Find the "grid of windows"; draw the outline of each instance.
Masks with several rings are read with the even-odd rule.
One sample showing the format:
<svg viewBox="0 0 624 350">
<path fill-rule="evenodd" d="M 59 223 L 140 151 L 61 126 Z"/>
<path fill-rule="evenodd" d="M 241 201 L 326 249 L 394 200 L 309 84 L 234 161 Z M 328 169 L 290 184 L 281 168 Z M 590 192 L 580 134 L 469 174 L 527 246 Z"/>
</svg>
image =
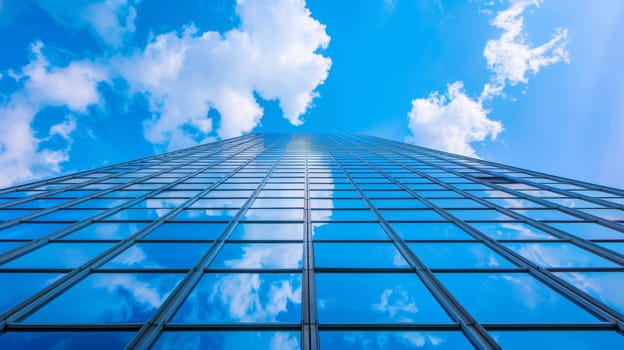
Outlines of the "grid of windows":
<svg viewBox="0 0 624 350">
<path fill-rule="evenodd" d="M 356 135 L 255 134 L 39 182 L 0 190 L 0 344 L 0 348 L 48 348 L 61 344 L 67 348 L 140 348 L 163 349 L 195 346 L 199 348 L 350 349 L 481 349 L 568 348 L 624 348 L 624 191 L 367 136 Z"/>
</svg>

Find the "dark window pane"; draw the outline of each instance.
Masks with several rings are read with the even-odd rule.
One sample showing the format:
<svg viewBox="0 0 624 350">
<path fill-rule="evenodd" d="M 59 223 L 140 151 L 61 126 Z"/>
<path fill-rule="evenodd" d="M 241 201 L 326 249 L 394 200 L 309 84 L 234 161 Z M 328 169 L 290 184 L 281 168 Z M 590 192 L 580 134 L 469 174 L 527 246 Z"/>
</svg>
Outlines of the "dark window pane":
<svg viewBox="0 0 624 350">
<path fill-rule="evenodd" d="M 252 322 L 280 322 L 299 323 L 301 319 L 301 276 L 297 274 L 279 274 L 269 273 L 263 274 L 251 273 L 234 273 L 230 274 L 206 274 L 191 293 L 171 321 L 177 323 L 229 323 Z"/>
</svg>

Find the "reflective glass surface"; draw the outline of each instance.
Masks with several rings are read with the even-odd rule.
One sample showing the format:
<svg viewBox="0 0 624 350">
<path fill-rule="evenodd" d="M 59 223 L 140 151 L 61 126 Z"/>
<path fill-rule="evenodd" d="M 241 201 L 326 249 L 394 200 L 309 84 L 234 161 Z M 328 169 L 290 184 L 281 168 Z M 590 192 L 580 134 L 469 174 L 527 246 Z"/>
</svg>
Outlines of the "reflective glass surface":
<svg viewBox="0 0 624 350">
<path fill-rule="evenodd" d="M 503 244 L 526 258 L 539 265 L 546 267 L 614 267 L 619 266 L 614 263 L 589 252 L 583 249 L 568 243 L 542 242 L 544 243 L 507 243 Z"/>
<path fill-rule="evenodd" d="M 547 323 L 598 322 L 596 318 L 562 296 L 527 274 L 521 273 L 439 273 L 435 275 L 441 281 L 477 321 L 487 323 L 533 322 L 538 323 Z M 501 310 L 507 310 L 503 314 Z"/>
<path fill-rule="evenodd" d="M 303 224 L 295 223 L 242 223 L 237 225 L 230 238 L 232 240 L 303 240 Z"/>
<path fill-rule="evenodd" d="M 0 293 L 0 313 L 5 311 L 53 282 L 57 279 L 62 276 L 62 274 L 54 273 L 30 273 L 26 272 L 22 273 L 14 272 L 0 272 L 0 284 L 2 286 L 2 293 Z"/>
<path fill-rule="evenodd" d="M 392 243 L 359 243 L 352 242 L 348 243 L 314 243 L 315 266 L 320 267 L 369 268 L 405 268 L 410 267 L 400 253 Z"/>
<path fill-rule="evenodd" d="M 384 231 L 380 224 L 376 223 L 315 223 L 312 225 L 313 237 L 316 240 L 389 240 L 388 236 Z"/>
<path fill-rule="evenodd" d="M 224 223 L 164 223 L 146 236 L 145 239 L 152 240 L 214 240 L 219 236 L 226 226 Z"/>
<path fill-rule="evenodd" d="M 19 257 L 1 266 L 3 267 L 24 268 L 76 268 L 99 255 L 107 249 L 114 245 L 111 243 L 50 243 L 40 248 Z"/>
<path fill-rule="evenodd" d="M 624 239 L 624 233 L 619 231 L 614 230 L 604 226 L 594 223 L 550 223 L 549 225 L 573 235 L 586 239 Z"/>
<path fill-rule="evenodd" d="M 531 349 L 536 350 L 567 349 L 583 350 L 606 349 L 619 349 L 624 348 L 624 336 L 613 331 L 607 330 L 603 330 L 589 331 L 585 330 L 563 331 L 538 331 L 494 331 L 490 332 L 496 341 L 506 350 L 526 350 L 528 343 Z"/>
<path fill-rule="evenodd" d="M 454 224 L 450 223 L 391 223 L 391 227 L 405 240 L 442 240 L 455 239 L 470 240 L 474 239 L 470 235 Z"/>
<path fill-rule="evenodd" d="M 203 254 L 210 248 L 210 243 L 179 243 L 169 242 L 167 243 L 136 243 L 125 250 L 102 267 L 107 268 L 189 268 L 195 265 Z"/>
<path fill-rule="evenodd" d="M 62 238 L 65 240 L 122 240 L 135 233 L 145 226 L 145 223 L 94 223 L 66 236 Z"/>
<path fill-rule="evenodd" d="M 30 240 L 39 238 L 61 229 L 68 224 L 56 223 L 22 223 L 17 225 L 9 227 L 0 231 L 0 239 L 26 239 Z"/>
<path fill-rule="evenodd" d="M 319 336 L 320 338 L 320 349 L 325 350 L 354 350 L 358 349 L 383 350 L 426 349 L 446 349 L 450 350 L 475 349 L 461 332 L 453 331 L 369 331 L 321 331 Z"/>
<path fill-rule="evenodd" d="M 409 243 L 408 245 L 415 255 L 425 263 L 430 268 L 514 268 L 513 264 L 482 243 L 438 243 L 434 244 L 428 243 Z"/>
<path fill-rule="evenodd" d="M 87 349 L 96 350 L 123 349 L 136 333 L 127 331 L 87 332 L 83 331 L 77 332 L 40 331 L 36 332 L 9 332 L 0 336 L 0 349 L 15 349 L 32 350 L 49 349 L 80 350 Z"/>
<path fill-rule="evenodd" d="M 624 293 L 621 292 L 624 285 L 624 275 L 620 272 L 561 272 L 555 274 L 584 292 L 624 314 Z"/>
<path fill-rule="evenodd" d="M 279 322 L 296 323 L 301 321 L 301 274 L 249 273 L 214 274 L 207 273 L 193 290 L 172 319 L 172 323 L 220 323 Z"/>
<path fill-rule="evenodd" d="M 450 319 L 415 274 L 369 273 L 365 274 L 325 273 L 316 273 L 316 279 L 318 312 L 320 323 L 386 323 L 390 322 L 405 323 L 449 323 Z"/>
<path fill-rule="evenodd" d="M 301 348 L 300 332 L 288 331 L 229 331 L 225 332 L 213 331 L 169 331 L 162 334 L 152 349 L 156 350 L 175 349 L 186 349 L 190 347 L 200 349 L 223 350 L 267 349 L 273 349 L 296 350 Z"/>
<path fill-rule="evenodd" d="M 212 268 L 300 268 L 302 264 L 302 255 L 303 249 L 301 243 L 254 243 L 250 244 L 234 243 L 229 243 L 224 245 L 213 262 L 210 266 Z"/>
<path fill-rule="evenodd" d="M 553 239 L 557 238 L 528 224 L 512 222 L 508 222 L 506 223 L 470 223 L 470 225 L 491 238 L 499 240 L 513 240 L 536 239 L 542 240 Z"/>
<path fill-rule="evenodd" d="M 164 301 L 183 276 L 179 274 L 123 273 L 93 273 L 25 319 L 22 323 L 121 323 L 144 322 L 149 318 Z"/>
</svg>

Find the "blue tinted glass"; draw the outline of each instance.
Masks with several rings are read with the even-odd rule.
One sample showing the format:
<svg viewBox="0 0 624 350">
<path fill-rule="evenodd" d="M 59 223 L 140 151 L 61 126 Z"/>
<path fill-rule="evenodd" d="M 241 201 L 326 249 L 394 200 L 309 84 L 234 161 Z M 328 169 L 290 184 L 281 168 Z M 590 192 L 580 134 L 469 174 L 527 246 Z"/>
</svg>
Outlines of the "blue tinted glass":
<svg viewBox="0 0 624 350">
<path fill-rule="evenodd" d="M 172 219 L 176 221 L 229 221 L 238 213 L 239 209 L 186 209 L 181 212 Z"/>
<path fill-rule="evenodd" d="M 103 220 L 111 221 L 118 220 L 155 220 L 167 214 L 171 209 L 125 209 L 107 217 Z"/>
<path fill-rule="evenodd" d="M 42 237 L 51 233 L 59 230 L 68 225 L 67 224 L 53 223 L 38 224 L 34 223 L 21 223 L 2 230 L 0 230 L 0 239 L 36 239 Z"/>
<path fill-rule="evenodd" d="M 607 330 L 588 331 L 584 330 L 572 330 L 570 331 L 491 331 L 490 333 L 505 350 L 523 350 L 527 349 L 527 345 L 533 350 L 571 349 L 578 350 L 611 349 L 624 349 L 624 336 L 613 331 Z"/>
<path fill-rule="evenodd" d="M 32 200 L 25 202 L 12 206 L 12 208 L 31 208 L 35 209 L 48 208 L 56 206 L 64 203 L 68 201 L 68 199 L 35 199 L 37 200 Z"/>
<path fill-rule="evenodd" d="M 470 223 L 470 225 L 491 238 L 499 240 L 513 240 L 534 239 L 545 240 L 557 238 L 532 226 L 521 223 L 510 222 L 506 223 Z"/>
<path fill-rule="evenodd" d="M 226 226 L 226 224 L 216 223 L 165 223 L 155 229 L 154 231 L 147 235 L 145 239 L 149 240 L 153 239 L 172 240 L 214 240 L 219 236 Z"/>
<path fill-rule="evenodd" d="M 470 199 L 461 199 L 431 199 L 431 202 L 435 205 L 442 208 L 486 208 L 482 204 Z"/>
<path fill-rule="evenodd" d="M 304 198 L 257 198 L 254 202 L 251 208 L 297 208 L 295 207 L 304 208 Z"/>
<path fill-rule="evenodd" d="M 119 273 L 93 273 L 47 304 L 23 321 L 25 323 L 116 323 L 145 322 L 164 301 L 183 276 L 182 274 Z"/>
<path fill-rule="evenodd" d="M 129 199 L 99 199 L 91 199 L 72 206 L 74 208 L 112 208 L 127 202 Z"/>
<path fill-rule="evenodd" d="M 135 233 L 146 225 L 145 223 L 93 223 L 63 238 L 65 240 L 122 240 Z"/>
<path fill-rule="evenodd" d="M 277 223 L 273 224 L 269 223 L 240 223 L 236 228 L 230 237 L 231 240 L 303 240 L 303 224 L 295 223 Z"/>
<path fill-rule="evenodd" d="M 136 243 L 125 250 L 103 266 L 103 268 L 189 268 L 195 265 L 199 259 L 208 249 L 210 245 L 209 243 L 169 243 Z"/>
<path fill-rule="evenodd" d="M 611 250 L 620 254 L 624 255 L 624 242 L 597 242 L 596 244 Z"/>
<path fill-rule="evenodd" d="M 350 208 L 355 209 L 361 209 L 368 208 L 365 202 L 361 199 L 310 199 L 310 207 L 314 209 L 331 209 L 335 208 L 342 209 L 346 209 Z"/>
<path fill-rule="evenodd" d="M 186 199 L 169 199 L 151 198 L 143 200 L 136 204 L 131 207 L 134 208 L 156 209 L 160 208 L 175 208 L 181 205 L 187 201 Z"/>
<path fill-rule="evenodd" d="M 75 268 L 80 266 L 92 259 L 107 249 L 114 245 L 111 243 L 48 243 L 42 247 L 8 262 L 1 267 L 24 268 Z"/>
<path fill-rule="evenodd" d="M 374 221 L 376 220 L 373 214 L 370 210 L 312 210 L 311 215 L 311 219 L 315 221 Z"/>
<path fill-rule="evenodd" d="M 15 248 L 25 243 L 26 242 L 8 242 L 0 241 L 0 254 L 2 254 Z"/>
<path fill-rule="evenodd" d="M 384 231 L 380 224 L 376 223 L 314 223 L 312 228 L 313 232 L 313 238 L 316 240 L 389 240 L 388 236 Z"/>
<path fill-rule="evenodd" d="M 222 350 L 265 349 L 276 349 L 293 350 L 300 349 L 300 332 L 286 331 L 229 331 L 225 332 L 211 331 L 200 332 L 180 331 L 176 332 L 170 331 L 162 334 L 152 349 L 156 350 L 163 349 L 187 349 L 191 343 L 193 348 L 201 349 Z"/>
<path fill-rule="evenodd" d="M 104 210 L 82 209 L 61 209 L 53 212 L 49 214 L 38 217 L 32 220 L 41 221 L 78 221 L 100 214 Z"/>
<path fill-rule="evenodd" d="M 433 210 L 423 209 L 418 210 L 380 210 L 381 215 L 387 220 L 392 221 L 445 221 L 445 219 Z"/>
<path fill-rule="evenodd" d="M 251 322 L 282 322 L 299 323 L 301 319 L 301 274 L 282 274 L 268 273 L 264 274 L 250 273 L 233 273 L 231 274 L 206 274 L 197 285 L 172 319 L 173 323 L 228 323 Z"/>
<path fill-rule="evenodd" d="M 513 268 L 514 265 L 482 243 L 409 243 L 408 245 L 413 252 L 430 268 Z"/>
<path fill-rule="evenodd" d="M 9 220 L 26 215 L 32 213 L 33 213 L 37 210 L 20 210 L 16 209 L 12 210 L 6 209 L 0 209 L 0 221 L 4 221 Z"/>
<path fill-rule="evenodd" d="M 514 219 L 506 215 L 495 210 L 486 209 L 474 210 L 464 210 L 452 209 L 447 212 L 462 220 L 469 221 L 484 221 L 488 220 L 497 221 L 503 221 L 514 220 Z"/>
<path fill-rule="evenodd" d="M 620 313 L 624 313 L 624 293 L 622 293 L 622 286 L 624 286 L 624 274 L 621 272 L 564 272 L 555 274 L 557 275 L 581 290 L 619 311 Z"/>
<path fill-rule="evenodd" d="M 44 332 L 46 331 L 34 332 L 30 331 L 28 332 L 8 332 L 0 337 L 0 349 L 7 349 L 37 350 L 44 349 L 83 350 L 84 349 L 97 350 L 121 349 L 125 347 L 133 337 L 135 333 L 126 331 L 104 332 Z"/>
<path fill-rule="evenodd" d="M 616 264 L 569 243 L 547 242 L 541 243 L 504 243 L 504 245 L 531 261 L 539 265 L 546 267 L 616 267 Z"/>
<path fill-rule="evenodd" d="M 624 233 L 593 223 L 549 223 L 549 225 L 573 235 L 586 239 L 624 239 Z"/>
<path fill-rule="evenodd" d="M 436 275 L 455 297 L 477 321 L 487 323 L 504 322 L 502 323 L 519 322 L 550 323 L 597 322 L 598 320 L 575 304 L 557 293 L 529 275 L 522 273 L 438 273 Z"/>
<path fill-rule="evenodd" d="M 410 267 L 400 253 L 392 243 L 314 243 L 315 267 L 348 267 L 389 268 L 405 268 Z"/>
<path fill-rule="evenodd" d="M 446 349 L 451 350 L 474 349 L 461 332 L 443 331 L 406 331 L 402 332 L 392 331 L 320 331 L 320 350 L 354 350 L 358 349 L 375 350 L 393 350 L 416 349 Z"/>
<path fill-rule="evenodd" d="M 316 279 L 318 312 L 320 321 L 324 323 L 368 323 L 372 322 L 413 323 L 429 323 L 452 322 L 446 314 L 415 274 L 369 273 L 364 274 L 324 273 L 316 273 Z"/>
<path fill-rule="evenodd" d="M 589 214 L 603 218 L 609 220 L 621 221 L 624 220 L 624 210 L 616 209 L 584 209 L 581 211 L 583 211 Z"/>
<path fill-rule="evenodd" d="M 437 240 L 460 239 L 473 240 L 473 238 L 457 226 L 451 223 L 391 223 L 390 226 L 405 240 Z"/>
<path fill-rule="evenodd" d="M 190 207 L 193 208 L 239 208 L 243 206 L 247 200 L 242 198 L 236 199 L 238 198 L 225 198 L 219 199 L 215 198 L 213 199 L 199 199 L 193 203 Z"/>
<path fill-rule="evenodd" d="M 302 244 L 298 243 L 255 243 L 249 244 L 233 243 L 229 243 L 224 245 L 212 264 L 209 266 L 212 268 L 300 268 L 302 265 L 302 255 L 303 251 Z"/>
<path fill-rule="evenodd" d="M 3 287 L 0 296 L 0 313 L 5 311 L 14 306 L 29 296 L 42 289 L 63 275 L 59 274 L 51 273 L 0 273 L 0 283 Z"/>
<path fill-rule="evenodd" d="M 302 209 L 249 209 L 242 218 L 245 220 L 264 220 L 287 221 L 299 221 L 303 220 L 304 210 Z"/>
<path fill-rule="evenodd" d="M 524 210 L 514 209 L 513 211 L 529 218 L 536 220 L 554 220 L 569 221 L 582 220 L 582 219 L 562 212 L 558 210 L 544 209 L 532 209 Z"/>
<path fill-rule="evenodd" d="M 373 199 L 371 201 L 376 208 L 385 209 L 392 208 L 401 209 L 405 208 L 405 209 L 428 208 L 425 204 L 419 200 L 415 199 Z"/>
</svg>

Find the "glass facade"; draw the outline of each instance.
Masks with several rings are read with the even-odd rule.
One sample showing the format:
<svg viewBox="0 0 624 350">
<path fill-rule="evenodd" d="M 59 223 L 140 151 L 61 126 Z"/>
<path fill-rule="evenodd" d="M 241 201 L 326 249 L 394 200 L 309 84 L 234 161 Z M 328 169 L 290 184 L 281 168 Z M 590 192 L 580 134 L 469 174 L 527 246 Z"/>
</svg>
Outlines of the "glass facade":
<svg viewBox="0 0 624 350">
<path fill-rule="evenodd" d="M 368 136 L 347 134 L 252 134 L 240 137 L 80 173 L 0 190 L 0 349 L 125 349 L 473 349 L 624 349 L 624 191 Z"/>
</svg>

